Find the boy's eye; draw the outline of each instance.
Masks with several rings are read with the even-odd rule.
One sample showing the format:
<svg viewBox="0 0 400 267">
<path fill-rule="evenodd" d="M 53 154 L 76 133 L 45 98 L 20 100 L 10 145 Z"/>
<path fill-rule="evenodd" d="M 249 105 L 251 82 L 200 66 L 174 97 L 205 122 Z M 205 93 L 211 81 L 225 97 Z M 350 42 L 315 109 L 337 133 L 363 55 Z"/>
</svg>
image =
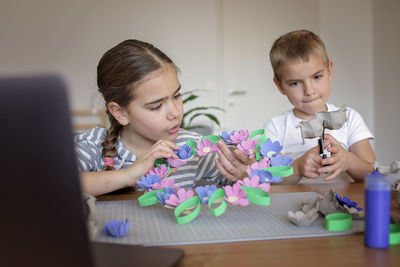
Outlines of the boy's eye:
<svg viewBox="0 0 400 267">
<path fill-rule="evenodd" d="M 155 107 L 151 107 L 150 110 L 153 111 L 159 110 L 161 108 L 162 104 L 159 104 L 159 105 Z"/>
<path fill-rule="evenodd" d="M 322 78 L 324 76 L 321 74 L 317 75 L 315 75 L 314 78 L 317 79 L 317 80 Z"/>
</svg>

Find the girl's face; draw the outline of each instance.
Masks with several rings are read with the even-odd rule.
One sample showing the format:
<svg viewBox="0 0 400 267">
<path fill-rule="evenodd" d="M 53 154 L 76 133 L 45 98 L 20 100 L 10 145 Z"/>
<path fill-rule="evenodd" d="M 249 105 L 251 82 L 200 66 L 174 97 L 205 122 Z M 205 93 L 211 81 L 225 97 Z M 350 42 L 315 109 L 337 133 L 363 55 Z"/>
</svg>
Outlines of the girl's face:
<svg viewBox="0 0 400 267">
<path fill-rule="evenodd" d="M 296 117 L 306 120 L 313 118 L 316 112 L 327 110 L 326 103 L 330 95 L 330 82 L 332 78 L 332 62 L 329 62 L 329 66 L 326 66 L 322 56 L 315 56 L 310 56 L 308 63 L 302 60 L 291 62 L 289 62 L 282 66 L 280 73 L 282 73 L 280 83 L 275 78 L 274 81 L 282 94 L 287 96 L 290 102 L 294 107 L 293 111 Z"/>
<path fill-rule="evenodd" d="M 133 99 L 125 110 L 128 122 L 124 127 L 122 136 L 135 143 L 141 142 L 143 146 L 146 142 L 150 145 L 161 139 L 173 141 L 177 138 L 178 132 L 183 116 L 183 105 L 180 90 L 180 84 L 178 80 L 176 70 L 173 65 L 168 64 L 168 66 L 149 74 L 144 81 L 134 88 Z"/>
</svg>

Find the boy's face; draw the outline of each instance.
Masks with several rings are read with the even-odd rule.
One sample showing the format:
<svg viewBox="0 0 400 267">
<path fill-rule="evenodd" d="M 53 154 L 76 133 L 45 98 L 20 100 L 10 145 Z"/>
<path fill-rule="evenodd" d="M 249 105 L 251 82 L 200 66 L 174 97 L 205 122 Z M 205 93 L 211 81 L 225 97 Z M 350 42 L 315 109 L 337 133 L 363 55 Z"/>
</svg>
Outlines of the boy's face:
<svg viewBox="0 0 400 267">
<path fill-rule="evenodd" d="M 329 62 L 329 67 L 326 66 L 322 56 L 318 56 L 312 55 L 307 63 L 303 60 L 291 61 L 283 65 L 280 70 L 281 82 L 277 81 L 274 77 L 274 82 L 282 94 L 287 96 L 290 102 L 294 107 L 293 111 L 296 117 L 306 120 L 310 119 L 314 116 L 316 112 L 327 110 L 326 103 L 330 95 L 330 82 L 332 78 L 332 61 Z"/>
<path fill-rule="evenodd" d="M 122 136 L 128 138 L 131 142 L 150 145 L 159 140 L 168 140 L 172 141 L 176 139 L 178 135 L 178 131 L 183 117 L 183 107 L 182 98 L 180 92 L 180 84 L 177 77 L 176 69 L 171 65 L 148 75 L 143 82 L 134 88 L 134 98 L 127 107 L 123 109 L 124 118 L 120 122 L 124 127 Z"/>
</svg>

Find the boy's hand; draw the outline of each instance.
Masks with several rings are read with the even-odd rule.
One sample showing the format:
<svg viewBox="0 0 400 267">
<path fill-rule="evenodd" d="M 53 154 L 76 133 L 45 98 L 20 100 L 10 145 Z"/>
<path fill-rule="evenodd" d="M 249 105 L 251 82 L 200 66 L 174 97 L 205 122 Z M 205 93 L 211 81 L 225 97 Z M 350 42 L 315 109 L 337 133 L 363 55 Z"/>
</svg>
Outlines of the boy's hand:
<svg viewBox="0 0 400 267">
<path fill-rule="evenodd" d="M 319 154 L 319 146 L 316 146 L 309 150 L 298 159 L 298 168 L 301 176 L 303 176 L 307 178 L 315 179 L 319 177 L 320 173 L 318 171 L 321 166 L 322 168 L 321 162 L 322 158 Z"/>
<path fill-rule="evenodd" d="M 238 149 L 235 149 L 233 153 L 231 151 L 223 141 L 218 141 L 218 145 L 219 149 L 217 152 L 218 156 L 218 159 L 216 159 L 216 165 L 219 170 L 223 176 L 229 180 L 234 182 L 247 176 L 247 166 L 255 162 L 255 159 L 250 159 L 249 156 L 244 153 Z"/>
<path fill-rule="evenodd" d="M 352 153 L 343 148 L 341 144 L 334 138 L 330 134 L 325 134 L 325 140 L 324 147 L 328 147 L 328 151 L 331 153 L 331 157 L 322 160 L 322 165 L 325 165 L 317 170 L 320 173 L 325 173 L 332 172 L 332 174 L 324 178 L 325 182 L 331 180 L 337 177 L 341 173 L 348 170 L 350 168 L 352 160 L 351 157 L 352 157 Z"/>
</svg>

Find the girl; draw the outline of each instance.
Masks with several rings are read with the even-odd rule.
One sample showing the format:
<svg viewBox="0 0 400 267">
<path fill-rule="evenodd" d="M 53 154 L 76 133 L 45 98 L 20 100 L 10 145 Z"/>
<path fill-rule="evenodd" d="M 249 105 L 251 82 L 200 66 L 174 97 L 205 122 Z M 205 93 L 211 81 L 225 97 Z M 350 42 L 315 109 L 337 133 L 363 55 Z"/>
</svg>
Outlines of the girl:
<svg viewBox="0 0 400 267">
<path fill-rule="evenodd" d="M 104 194 L 121 188 L 134 186 L 139 179 L 154 167 L 154 161 L 159 158 L 177 158 L 173 150 L 178 150 L 188 139 L 197 140 L 201 137 L 198 134 L 180 129 L 183 113 L 183 105 L 180 91 L 181 87 L 177 75 L 177 68 L 168 56 L 151 44 L 136 40 L 126 40 L 106 52 L 100 60 L 97 69 L 97 81 L 99 90 L 104 98 L 107 112 L 110 122 L 109 129 L 97 127 L 75 138 L 76 149 L 83 191 L 92 195 Z M 246 167 L 250 162 L 248 157 L 238 149 L 232 153 L 220 140 L 217 160 L 214 153 L 204 157 L 194 157 L 185 165 L 174 171 L 168 179 L 174 179 L 176 184 L 186 188 L 194 187 L 201 179 L 220 185 L 246 177 Z"/>
</svg>

